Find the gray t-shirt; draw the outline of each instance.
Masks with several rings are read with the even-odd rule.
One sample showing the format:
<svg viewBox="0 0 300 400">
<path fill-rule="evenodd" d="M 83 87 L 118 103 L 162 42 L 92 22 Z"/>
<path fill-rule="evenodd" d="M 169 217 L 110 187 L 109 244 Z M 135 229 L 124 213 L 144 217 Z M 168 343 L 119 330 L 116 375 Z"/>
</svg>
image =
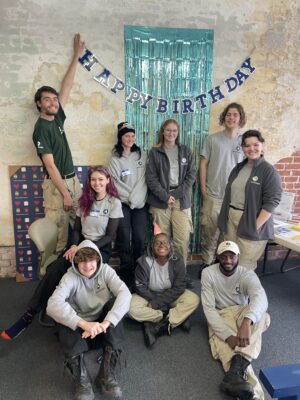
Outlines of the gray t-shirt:
<svg viewBox="0 0 300 400">
<path fill-rule="evenodd" d="M 207 136 L 200 154 L 204 158 L 208 161 L 207 169 L 206 186 L 207 193 L 213 197 L 221 199 L 224 197 L 225 190 L 229 175 L 234 166 L 244 158 L 241 146 L 241 135 L 233 138 L 227 137 L 224 131 Z"/>
<path fill-rule="evenodd" d="M 146 256 L 146 260 L 150 268 L 149 286 L 150 290 L 157 292 L 160 292 L 166 289 L 168 289 L 172 287 L 171 282 L 169 276 L 169 262 L 167 261 L 164 265 L 160 265 L 155 259 L 153 262 L 153 258 L 147 257 Z"/>
<path fill-rule="evenodd" d="M 250 176 L 252 170 L 252 166 L 251 165 L 250 167 L 248 163 L 239 171 L 237 178 L 232 182 L 231 189 L 231 201 L 230 205 L 243 210 L 244 209 L 245 199 L 245 187 L 248 180 Z"/>
<path fill-rule="evenodd" d="M 92 205 L 89 215 L 84 218 L 83 213 L 79 207 L 77 210 L 76 215 L 81 218 L 82 232 L 83 237 L 92 241 L 96 241 L 102 238 L 106 233 L 107 225 L 110 218 L 122 218 L 123 216 L 122 208 L 120 200 L 107 194 L 103 200 L 95 201 Z"/>
<path fill-rule="evenodd" d="M 166 153 L 170 163 L 169 186 L 178 186 L 179 174 L 178 152 L 178 146 L 172 147 L 173 148 L 168 148 L 164 146 L 164 149 Z"/>
</svg>

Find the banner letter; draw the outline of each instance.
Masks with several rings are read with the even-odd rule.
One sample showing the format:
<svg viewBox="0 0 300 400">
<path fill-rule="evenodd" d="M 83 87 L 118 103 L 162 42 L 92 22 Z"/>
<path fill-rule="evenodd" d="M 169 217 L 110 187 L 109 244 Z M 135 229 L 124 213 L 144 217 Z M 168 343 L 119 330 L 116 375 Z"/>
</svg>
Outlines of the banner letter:
<svg viewBox="0 0 300 400">
<path fill-rule="evenodd" d="M 147 105 L 149 101 L 152 101 L 150 100 L 154 98 L 151 95 L 144 93 L 141 92 L 140 94 L 141 100 L 141 105 L 140 107 L 144 109 L 147 109 L 148 106 Z"/>
<path fill-rule="evenodd" d="M 158 99 L 158 105 L 156 110 L 155 111 L 155 112 L 160 113 L 166 113 L 167 111 L 168 105 L 168 101 L 164 99 Z"/>
<path fill-rule="evenodd" d="M 179 101 L 178 99 L 174 99 L 173 102 L 173 114 L 178 114 L 179 112 L 178 107 L 179 109 L 178 104 L 179 106 Z"/>
<path fill-rule="evenodd" d="M 204 99 L 207 97 L 206 94 L 202 94 L 198 95 L 195 99 L 195 101 L 199 101 L 200 103 L 200 108 L 203 109 L 204 109 L 208 106 L 204 103 Z"/>
<path fill-rule="evenodd" d="M 215 103 L 224 98 L 224 96 L 221 91 L 220 88 L 220 86 L 216 86 L 215 88 L 210 90 L 209 92 L 208 90 L 208 93 L 211 97 L 212 103 Z M 216 91 L 214 94 L 214 90 Z M 219 96 L 219 100 L 218 98 Z"/>
<path fill-rule="evenodd" d="M 253 66 L 251 66 L 251 58 L 249 58 L 245 60 L 241 66 L 241 68 L 249 69 L 250 73 L 254 72 L 256 68 Z"/>
<path fill-rule="evenodd" d="M 98 61 L 96 57 L 90 50 L 86 49 L 86 51 L 84 55 L 80 58 L 77 60 L 89 71 L 90 71 L 92 67 L 95 63 L 98 63 Z"/>
<path fill-rule="evenodd" d="M 192 104 L 193 104 L 192 100 L 188 99 L 183 99 L 182 102 L 183 103 L 182 112 L 183 114 L 190 113 L 194 113 L 194 110 L 192 108 Z"/>
<path fill-rule="evenodd" d="M 124 82 L 117 78 L 114 85 L 111 89 L 112 92 L 116 94 L 118 90 L 119 91 L 124 90 L 125 86 Z"/>
<path fill-rule="evenodd" d="M 236 78 L 232 76 L 232 77 L 229 78 L 224 81 L 227 86 L 227 90 L 229 94 L 231 92 L 233 91 L 237 88 L 238 84 L 238 82 Z"/>
<path fill-rule="evenodd" d="M 132 87 L 130 89 L 130 93 L 128 97 L 126 99 L 127 102 L 132 103 L 134 102 L 132 101 L 138 101 L 140 98 L 140 92 L 136 89 Z"/>
<path fill-rule="evenodd" d="M 102 85 L 108 88 L 109 86 L 109 77 L 111 74 L 111 72 L 105 68 L 104 69 L 99 75 L 94 76 L 94 80 L 95 80 L 101 84 Z"/>
</svg>

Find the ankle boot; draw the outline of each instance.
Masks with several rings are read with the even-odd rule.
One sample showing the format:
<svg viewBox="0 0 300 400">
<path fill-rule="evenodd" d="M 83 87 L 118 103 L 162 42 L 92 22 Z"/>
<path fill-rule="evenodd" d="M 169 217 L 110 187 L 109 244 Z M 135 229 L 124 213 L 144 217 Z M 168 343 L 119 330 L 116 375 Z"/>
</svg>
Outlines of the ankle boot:
<svg viewBox="0 0 300 400">
<path fill-rule="evenodd" d="M 70 371 L 75 383 L 75 393 L 74 400 L 94 400 L 95 397 L 89 375 L 84 362 L 83 354 L 71 357 L 67 357 L 65 363 L 65 367 Z"/>
<path fill-rule="evenodd" d="M 148 348 L 152 347 L 156 340 L 156 338 L 165 334 L 171 335 L 171 328 L 169 322 L 168 317 L 164 317 L 160 322 L 156 323 L 148 322 L 144 322 L 144 333 L 145 343 Z"/>
<path fill-rule="evenodd" d="M 102 393 L 108 396 L 113 397 L 118 397 L 118 398 L 122 397 L 122 392 L 120 387 L 116 379 L 115 374 L 115 369 L 118 361 L 119 355 L 117 350 L 113 350 L 111 346 L 106 346 L 103 350 L 102 360 L 98 374 L 95 382 L 97 387 L 101 389 Z"/>
<path fill-rule="evenodd" d="M 253 387 L 246 379 L 246 370 L 250 363 L 250 362 L 239 354 L 232 357 L 230 369 L 228 371 L 225 375 L 223 380 L 220 385 L 221 390 L 226 393 L 234 397 L 237 397 L 241 400 L 249 400 L 253 399 L 254 392 Z"/>
</svg>

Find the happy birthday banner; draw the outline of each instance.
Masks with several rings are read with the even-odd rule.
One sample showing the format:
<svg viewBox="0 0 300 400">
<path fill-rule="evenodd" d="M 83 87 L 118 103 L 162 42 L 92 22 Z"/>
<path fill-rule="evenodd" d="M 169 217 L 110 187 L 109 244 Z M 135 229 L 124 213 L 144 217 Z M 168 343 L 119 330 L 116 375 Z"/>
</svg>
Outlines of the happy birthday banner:
<svg viewBox="0 0 300 400">
<path fill-rule="evenodd" d="M 139 103 L 140 108 L 147 110 L 148 106 L 151 102 L 156 102 L 155 112 L 163 114 L 168 112 L 171 108 L 173 114 L 183 113 L 181 114 L 194 113 L 197 106 L 201 109 L 205 109 L 210 101 L 213 104 L 221 100 L 225 97 L 223 88 L 221 91 L 221 86 L 215 86 L 214 88 L 208 91 L 192 97 L 185 97 L 181 99 L 175 99 L 169 100 L 162 98 L 158 98 L 147 93 L 144 93 L 133 87 L 129 87 L 129 94 L 126 98 L 126 102 L 131 104 L 135 103 Z M 94 75 L 93 79 L 106 88 L 115 94 L 124 90 L 127 85 L 120 79 L 115 76 L 110 70 L 106 68 L 90 50 L 86 49 L 85 54 L 77 61 L 89 72 L 96 66 L 98 65 L 102 67 L 102 71 Z M 235 71 L 233 75 L 224 80 L 226 93 L 231 93 L 241 86 L 256 69 L 251 63 L 251 58 L 249 57 L 241 64 L 240 68 Z"/>
</svg>

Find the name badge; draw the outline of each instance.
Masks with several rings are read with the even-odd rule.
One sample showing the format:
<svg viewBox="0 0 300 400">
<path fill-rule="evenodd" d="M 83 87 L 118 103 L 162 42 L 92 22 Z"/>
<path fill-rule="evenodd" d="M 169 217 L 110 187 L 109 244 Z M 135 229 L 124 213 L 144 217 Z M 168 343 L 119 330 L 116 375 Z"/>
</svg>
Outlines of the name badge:
<svg viewBox="0 0 300 400">
<path fill-rule="evenodd" d="M 92 217 L 98 217 L 100 214 L 100 210 L 96 209 L 92 209 L 90 212 L 89 216 Z"/>
<path fill-rule="evenodd" d="M 121 171 L 121 175 L 122 177 L 126 176 L 131 175 L 131 171 L 128 169 L 124 169 Z"/>
</svg>

